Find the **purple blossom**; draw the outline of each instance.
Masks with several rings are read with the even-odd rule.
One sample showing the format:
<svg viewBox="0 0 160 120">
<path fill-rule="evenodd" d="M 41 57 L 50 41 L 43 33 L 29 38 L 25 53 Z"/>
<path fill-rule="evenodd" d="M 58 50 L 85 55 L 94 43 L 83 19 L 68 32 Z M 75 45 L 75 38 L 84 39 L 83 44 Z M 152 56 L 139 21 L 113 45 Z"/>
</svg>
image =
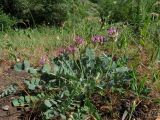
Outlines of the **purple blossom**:
<svg viewBox="0 0 160 120">
<path fill-rule="evenodd" d="M 62 55 L 66 52 L 65 48 L 59 48 L 55 50 L 55 54 L 57 57 Z"/>
<path fill-rule="evenodd" d="M 45 55 L 41 57 L 39 61 L 39 64 L 43 65 L 47 63 L 49 60 L 47 55 Z"/>
<path fill-rule="evenodd" d="M 118 33 L 119 35 L 117 28 L 112 27 L 107 30 L 108 35 L 110 38 L 114 38 L 118 37 Z"/>
<path fill-rule="evenodd" d="M 55 50 L 55 57 L 58 57 L 64 55 L 65 53 L 68 54 L 72 54 L 78 49 L 73 45 L 71 45 L 65 48 L 59 48 Z"/>
<path fill-rule="evenodd" d="M 75 42 L 77 45 L 81 45 L 84 44 L 84 39 L 79 36 L 76 36 L 75 38 Z"/>
<path fill-rule="evenodd" d="M 77 49 L 75 46 L 71 45 L 66 48 L 66 52 L 69 54 L 72 53 L 73 54 Z"/>
<path fill-rule="evenodd" d="M 101 44 L 105 42 L 105 37 L 98 35 L 97 36 L 93 36 L 92 39 L 93 42 L 96 43 L 101 43 Z"/>
</svg>

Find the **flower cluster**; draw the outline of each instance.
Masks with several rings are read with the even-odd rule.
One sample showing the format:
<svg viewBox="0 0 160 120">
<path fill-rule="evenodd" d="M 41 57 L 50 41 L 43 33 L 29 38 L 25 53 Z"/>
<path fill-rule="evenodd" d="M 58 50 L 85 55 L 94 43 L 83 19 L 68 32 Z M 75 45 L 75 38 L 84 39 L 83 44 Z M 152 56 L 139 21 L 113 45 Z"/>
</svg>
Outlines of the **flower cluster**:
<svg viewBox="0 0 160 120">
<path fill-rule="evenodd" d="M 83 38 L 79 36 L 77 36 L 74 38 L 74 42 L 73 44 L 68 46 L 68 47 L 63 48 L 59 48 L 55 50 L 55 56 L 57 57 L 61 56 L 65 54 L 74 54 L 78 49 L 79 45 L 83 45 L 85 42 Z M 108 29 L 107 32 L 108 36 L 107 40 L 108 38 L 110 39 L 114 39 L 114 41 L 118 41 L 117 40 L 119 33 L 117 29 L 117 28 L 112 27 Z M 103 43 L 107 41 L 105 37 L 100 35 L 95 35 L 97 36 L 93 36 L 91 39 L 94 44 L 97 43 L 103 44 Z M 39 63 L 42 65 L 48 62 L 49 61 L 48 56 L 45 55 L 41 57 Z"/>
<path fill-rule="evenodd" d="M 114 39 L 115 39 L 116 42 L 117 40 L 117 36 L 118 38 L 119 33 L 117 28 L 112 27 L 107 30 L 108 36 L 109 38 Z"/>
<path fill-rule="evenodd" d="M 65 49 L 66 53 L 71 54 L 73 54 L 77 49 L 75 46 L 71 45 L 69 46 Z"/>
<path fill-rule="evenodd" d="M 55 54 L 56 56 L 60 56 L 64 54 L 74 54 L 77 50 L 78 49 L 77 46 L 80 45 L 84 44 L 84 39 L 79 36 L 76 36 L 74 40 L 74 44 L 67 46 L 69 47 L 61 48 L 57 48 L 59 49 L 55 50 Z"/>
<path fill-rule="evenodd" d="M 105 37 L 98 35 L 97 36 L 93 36 L 92 38 L 92 42 L 95 43 L 101 43 L 101 44 L 105 42 Z"/>
<path fill-rule="evenodd" d="M 81 45 L 84 44 L 84 39 L 81 37 L 80 36 L 76 36 L 74 41 L 75 41 L 76 46 L 77 45 Z"/>
<path fill-rule="evenodd" d="M 39 64 L 42 65 L 43 65 L 49 62 L 49 59 L 47 55 L 45 55 L 41 57 L 39 61 Z"/>
<path fill-rule="evenodd" d="M 64 54 L 66 50 L 65 48 L 59 48 L 55 50 L 55 54 L 56 56 L 60 56 Z"/>
<path fill-rule="evenodd" d="M 78 48 L 76 46 L 84 44 L 84 39 L 79 36 L 76 36 L 74 42 L 74 44 L 73 45 L 69 45 L 68 47 L 63 48 L 59 48 L 55 50 L 55 55 L 56 57 L 61 56 L 64 54 L 74 54 L 76 52 Z"/>
</svg>

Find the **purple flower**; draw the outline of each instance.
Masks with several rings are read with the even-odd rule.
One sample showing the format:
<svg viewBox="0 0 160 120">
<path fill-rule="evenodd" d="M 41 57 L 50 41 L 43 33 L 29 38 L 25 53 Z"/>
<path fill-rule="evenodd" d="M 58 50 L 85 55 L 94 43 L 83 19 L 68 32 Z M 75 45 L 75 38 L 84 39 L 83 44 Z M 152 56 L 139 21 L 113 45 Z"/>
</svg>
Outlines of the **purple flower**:
<svg viewBox="0 0 160 120">
<path fill-rule="evenodd" d="M 72 53 L 73 54 L 77 49 L 75 46 L 71 45 L 66 48 L 66 52 L 69 54 Z"/>
<path fill-rule="evenodd" d="M 105 37 L 98 35 L 97 36 L 93 36 L 92 39 L 93 42 L 96 43 L 101 43 L 101 44 L 105 42 Z"/>
<path fill-rule="evenodd" d="M 76 36 L 75 38 L 75 42 L 77 45 L 81 45 L 84 44 L 84 39 L 79 36 Z"/>
<path fill-rule="evenodd" d="M 110 38 L 114 38 L 118 37 L 118 33 L 119 35 L 117 28 L 112 27 L 107 30 L 108 35 Z"/>
<path fill-rule="evenodd" d="M 43 65 L 47 63 L 49 60 L 47 55 L 45 55 L 41 57 L 39 61 L 39 64 Z"/>
<path fill-rule="evenodd" d="M 56 57 L 63 55 L 66 51 L 65 48 L 59 48 L 55 50 L 55 53 Z"/>
<path fill-rule="evenodd" d="M 78 49 L 73 45 L 71 45 L 65 48 L 59 48 L 55 50 L 55 57 L 58 57 L 64 55 L 65 53 L 68 54 L 72 54 Z"/>
</svg>

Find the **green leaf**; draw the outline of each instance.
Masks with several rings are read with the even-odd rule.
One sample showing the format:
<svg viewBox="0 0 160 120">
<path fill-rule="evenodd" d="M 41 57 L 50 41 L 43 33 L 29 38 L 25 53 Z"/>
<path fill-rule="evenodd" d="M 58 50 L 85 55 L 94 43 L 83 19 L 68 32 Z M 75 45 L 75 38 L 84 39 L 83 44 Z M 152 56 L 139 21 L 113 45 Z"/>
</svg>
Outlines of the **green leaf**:
<svg viewBox="0 0 160 120">
<path fill-rule="evenodd" d="M 31 79 L 30 84 L 37 85 L 39 85 L 40 79 L 36 78 L 32 78 L 32 81 Z"/>
<path fill-rule="evenodd" d="M 19 98 L 19 102 L 20 101 L 24 102 L 25 100 L 24 96 L 20 96 Z"/>
<path fill-rule="evenodd" d="M 51 101 L 54 105 L 58 106 L 57 102 L 53 100 Z"/>
<path fill-rule="evenodd" d="M 29 84 L 28 87 L 28 89 L 32 90 L 36 90 L 35 89 L 36 86 L 33 84 Z"/>
<path fill-rule="evenodd" d="M 28 71 L 30 67 L 30 62 L 28 60 L 24 60 L 23 64 L 24 70 L 28 72 Z"/>
<path fill-rule="evenodd" d="M 116 68 L 116 72 L 125 73 L 123 72 L 128 72 L 130 70 L 126 67 L 118 67 L 120 68 Z"/>
<path fill-rule="evenodd" d="M 62 114 L 60 114 L 60 115 L 62 119 L 62 120 L 66 120 L 66 116 Z"/>
<path fill-rule="evenodd" d="M 30 98 L 32 102 L 37 102 L 39 99 L 35 96 L 31 96 Z"/>
<path fill-rule="evenodd" d="M 12 84 L 8 86 L 0 93 L 0 97 L 3 97 L 16 93 L 17 89 L 17 85 L 16 84 Z"/>
<path fill-rule="evenodd" d="M 32 102 L 31 101 L 30 96 L 25 96 L 25 101 L 28 103 Z"/>
<path fill-rule="evenodd" d="M 49 100 L 45 100 L 44 103 L 46 106 L 50 108 L 52 105 L 50 101 Z"/>
<path fill-rule="evenodd" d="M 12 102 L 13 106 L 17 107 L 21 105 L 20 104 L 18 100 L 19 99 L 16 99 L 12 100 Z"/>
<path fill-rule="evenodd" d="M 54 64 L 53 70 L 54 74 L 57 74 L 59 72 L 60 68 L 58 65 Z"/>
<path fill-rule="evenodd" d="M 36 96 L 40 99 L 45 97 L 45 94 L 43 93 L 39 94 Z"/>
<path fill-rule="evenodd" d="M 43 66 L 41 71 L 43 72 L 41 73 L 49 73 L 51 71 L 51 67 L 50 64 L 44 64 L 44 66 Z"/>
<path fill-rule="evenodd" d="M 46 120 L 47 118 L 47 120 L 53 118 L 54 116 L 53 110 L 49 110 L 51 109 L 47 110 L 46 112 L 43 112 L 43 114 Z"/>
<path fill-rule="evenodd" d="M 94 49 L 88 48 L 87 47 L 85 55 L 91 60 L 95 59 L 95 53 Z"/>
<path fill-rule="evenodd" d="M 98 120 L 102 120 L 101 116 L 99 115 L 97 110 L 95 106 L 89 101 L 91 100 L 86 100 L 85 103 L 85 107 L 86 105 L 89 109 L 89 113 L 90 111 L 92 115 Z"/>
<path fill-rule="evenodd" d="M 27 80 L 24 81 L 25 83 L 28 87 L 28 89 L 32 90 L 36 90 L 34 89 L 39 86 L 40 82 L 40 79 L 36 78 L 31 78 L 33 79 L 29 81 Z"/>
<path fill-rule="evenodd" d="M 32 67 L 31 66 L 28 70 L 29 73 L 33 74 L 37 74 L 37 70 Z"/>
<path fill-rule="evenodd" d="M 21 63 L 16 63 L 14 66 L 14 70 L 18 72 L 21 72 L 23 69 L 23 64 Z"/>
</svg>

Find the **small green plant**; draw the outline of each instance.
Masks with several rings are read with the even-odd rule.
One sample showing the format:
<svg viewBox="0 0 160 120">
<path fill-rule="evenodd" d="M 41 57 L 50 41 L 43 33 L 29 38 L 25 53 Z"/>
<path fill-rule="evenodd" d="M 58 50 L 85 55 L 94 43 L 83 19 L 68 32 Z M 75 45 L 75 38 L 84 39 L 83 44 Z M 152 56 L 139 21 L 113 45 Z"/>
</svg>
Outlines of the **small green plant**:
<svg viewBox="0 0 160 120">
<path fill-rule="evenodd" d="M 139 81 L 138 81 L 134 72 L 133 71 L 133 75 L 132 73 L 134 79 L 133 80 L 131 83 L 131 89 L 134 93 L 136 95 L 140 97 L 141 96 L 147 96 L 149 94 L 150 90 L 148 87 L 147 88 L 145 84 L 146 80 L 145 78 Z"/>
<path fill-rule="evenodd" d="M 0 93 L 0 98 L 13 94 L 15 94 L 17 91 L 17 85 L 16 84 L 12 84 L 8 86 L 3 90 L 4 91 Z"/>
<path fill-rule="evenodd" d="M 14 70 L 18 72 L 24 71 L 28 72 L 32 74 L 36 74 L 37 73 L 37 69 L 34 69 L 34 68 L 30 66 L 30 64 L 28 60 L 24 60 L 21 64 L 21 62 L 16 63 L 14 66 Z"/>
<path fill-rule="evenodd" d="M 131 120 L 133 116 L 134 111 L 135 113 L 136 107 L 139 105 L 135 102 L 137 101 L 133 101 L 131 108 L 131 111 L 129 115 L 129 120 Z"/>
</svg>

